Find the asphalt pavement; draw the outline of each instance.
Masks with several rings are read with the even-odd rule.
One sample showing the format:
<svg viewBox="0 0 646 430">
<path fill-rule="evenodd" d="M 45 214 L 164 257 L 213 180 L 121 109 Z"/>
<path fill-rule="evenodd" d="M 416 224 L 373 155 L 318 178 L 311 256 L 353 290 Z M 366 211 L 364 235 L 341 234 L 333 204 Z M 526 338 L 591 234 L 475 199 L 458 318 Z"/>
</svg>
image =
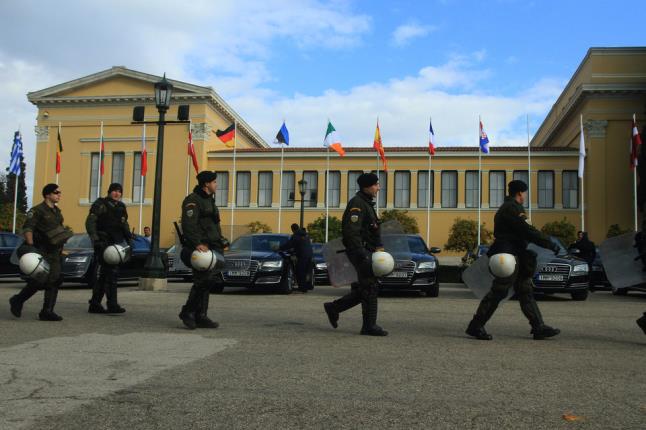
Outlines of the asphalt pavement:
<svg viewBox="0 0 646 430">
<path fill-rule="evenodd" d="M 646 295 L 613 296 L 608 292 L 597 292 L 581 303 L 563 295 L 538 300 L 546 322 L 563 330 L 561 336 L 545 341 L 533 341 L 517 302 L 504 303 L 488 326 L 495 339 L 490 342 L 476 341 L 463 334 L 478 302 L 462 284 L 443 284 L 438 298 L 426 298 L 413 293 L 388 294 L 380 298 L 379 323 L 391 333 L 387 338 L 358 336 L 361 323 L 360 306 L 343 314 L 338 329 L 330 328 L 321 305 L 348 290 L 318 286 L 314 292 L 286 296 L 235 289 L 211 297 L 210 315 L 222 324 L 218 330 L 185 330 L 177 316 L 190 285 L 172 282 L 166 292 L 139 292 L 134 285 L 120 288 L 120 302 L 128 311 L 118 316 L 87 314 L 88 289 L 64 287 L 56 309 L 65 319 L 61 323 L 37 321 L 42 292 L 26 303 L 21 320 L 9 314 L 8 300 L 22 284 L 0 283 L 0 429 L 140 429 L 281 428 L 514 429 L 646 429 L 646 337 L 634 323 L 646 308 Z"/>
</svg>

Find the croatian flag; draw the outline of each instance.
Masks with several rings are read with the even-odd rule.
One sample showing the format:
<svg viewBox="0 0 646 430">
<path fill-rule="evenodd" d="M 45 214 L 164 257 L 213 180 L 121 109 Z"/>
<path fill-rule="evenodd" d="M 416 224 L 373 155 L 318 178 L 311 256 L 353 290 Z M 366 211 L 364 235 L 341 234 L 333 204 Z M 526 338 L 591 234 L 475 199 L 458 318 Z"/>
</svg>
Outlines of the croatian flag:
<svg viewBox="0 0 646 430">
<path fill-rule="evenodd" d="M 435 144 L 434 131 L 432 125 L 432 123 L 429 119 L 429 154 L 431 155 L 435 155 Z"/>
<path fill-rule="evenodd" d="M 489 140 L 487 135 L 485 131 L 484 130 L 482 122 L 480 120 L 479 127 L 479 136 L 480 134 L 479 143 L 481 152 L 487 154 L 489 153 Z"/>
</svg>

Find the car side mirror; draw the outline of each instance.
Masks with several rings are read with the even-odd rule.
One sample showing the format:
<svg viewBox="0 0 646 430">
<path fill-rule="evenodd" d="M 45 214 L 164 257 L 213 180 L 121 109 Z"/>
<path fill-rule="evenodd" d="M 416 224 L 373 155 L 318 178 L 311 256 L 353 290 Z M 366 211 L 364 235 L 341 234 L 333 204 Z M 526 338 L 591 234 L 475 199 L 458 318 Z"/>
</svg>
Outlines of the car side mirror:
<svg viewBox="0 0 646 430">
<path fill-rule="evenodd" d="M 441 249 L 437 247 L 432 247 L 429 252 L 432 254 L 441 253 Z"/>
</svg>

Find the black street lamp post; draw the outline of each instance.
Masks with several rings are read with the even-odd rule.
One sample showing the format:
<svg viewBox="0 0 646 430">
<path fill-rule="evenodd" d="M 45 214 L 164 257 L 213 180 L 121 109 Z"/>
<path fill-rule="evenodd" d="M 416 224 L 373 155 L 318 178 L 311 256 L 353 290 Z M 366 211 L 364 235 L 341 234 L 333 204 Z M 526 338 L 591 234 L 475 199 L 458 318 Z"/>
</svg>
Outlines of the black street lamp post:
<svg viewBox="0 0 646 430">
<path fill-rule="evenodd" d="M 300 195 L 301 197 L 300 201 L 301 205 L 300 212 L 300 228 L 303 229 L 304 227 L 304 215 L 305 201 L 304 197 L 306 192 L 307 183 L 308 182 L 302 179 L 298 181 Z"/>
<path fill-rule="evenodd" d="M 166 278 L 166 274 L 159 249 L 160 233 L 161 203 L 161 191 L 164 147 L 164 137 L 165 115 L 169 108 L 173 86 L 164 76 L 161 81 L 154 84 L 155 96 L 155 103 L 159 113 L 157 146 L 156 151 L 155 185 L 154 192 L 151 247 L 151 251 L 147 258 L 144 268 L 145 272 L 144 277 L 161 279 Z"/>
</svg>

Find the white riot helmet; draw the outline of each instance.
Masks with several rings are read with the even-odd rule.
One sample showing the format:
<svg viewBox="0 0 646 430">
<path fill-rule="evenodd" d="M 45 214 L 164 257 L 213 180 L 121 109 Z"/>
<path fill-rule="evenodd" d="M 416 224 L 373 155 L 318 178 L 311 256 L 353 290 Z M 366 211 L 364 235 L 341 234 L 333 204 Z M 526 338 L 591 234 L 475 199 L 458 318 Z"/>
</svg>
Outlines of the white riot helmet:
<svg viewBox="0 0 646 430">
<path fill-rule="evenodd" d="M 119 244 L 112 244 L 105 249 L 103 253 L 103 260 L 106 264 L 114 266 L 120 265 L 128 261 L 131 255 L 131 250 L 130 246 Z"/>
<path fill-rule="evenodd" d="M 489 268 L 491 272 L 495 277 L 500 278 L 507 278 L 511 276 L 514 272 L 516 267 L 516 259 L 514 255 L 507 253 L 499 253 L 495 254 L 489 258 Z"/>
<path fill-rule="evenodd" d="M 378 277 L 386 276 L 390 274 L 394 270 L 395 262 L 391 254 L 383 251 L 377 251 L 372 254 L 372 267 L 374 275 Z"/>
<path fill-rule="evenodd" d="M 43 282 L 47 279 L 50 271 L 49 263 L 45 260 L 43 256 L 35 252 L 29 252 L 21 256 L 19 263 L 19 267 L 22 273 L 32 279 Z"/>
<path fill-rule="evenodd" d="M 205 251 L 207 252 L 202 252 L 196 249 L 191 255 L 191 265 L 195 270 L 200 271 L 211 271 L 215 270 L 220 271 L 224 268 L 225 262 L 224 257 L 220 253 L 210 250 Z"/>
</svg>

